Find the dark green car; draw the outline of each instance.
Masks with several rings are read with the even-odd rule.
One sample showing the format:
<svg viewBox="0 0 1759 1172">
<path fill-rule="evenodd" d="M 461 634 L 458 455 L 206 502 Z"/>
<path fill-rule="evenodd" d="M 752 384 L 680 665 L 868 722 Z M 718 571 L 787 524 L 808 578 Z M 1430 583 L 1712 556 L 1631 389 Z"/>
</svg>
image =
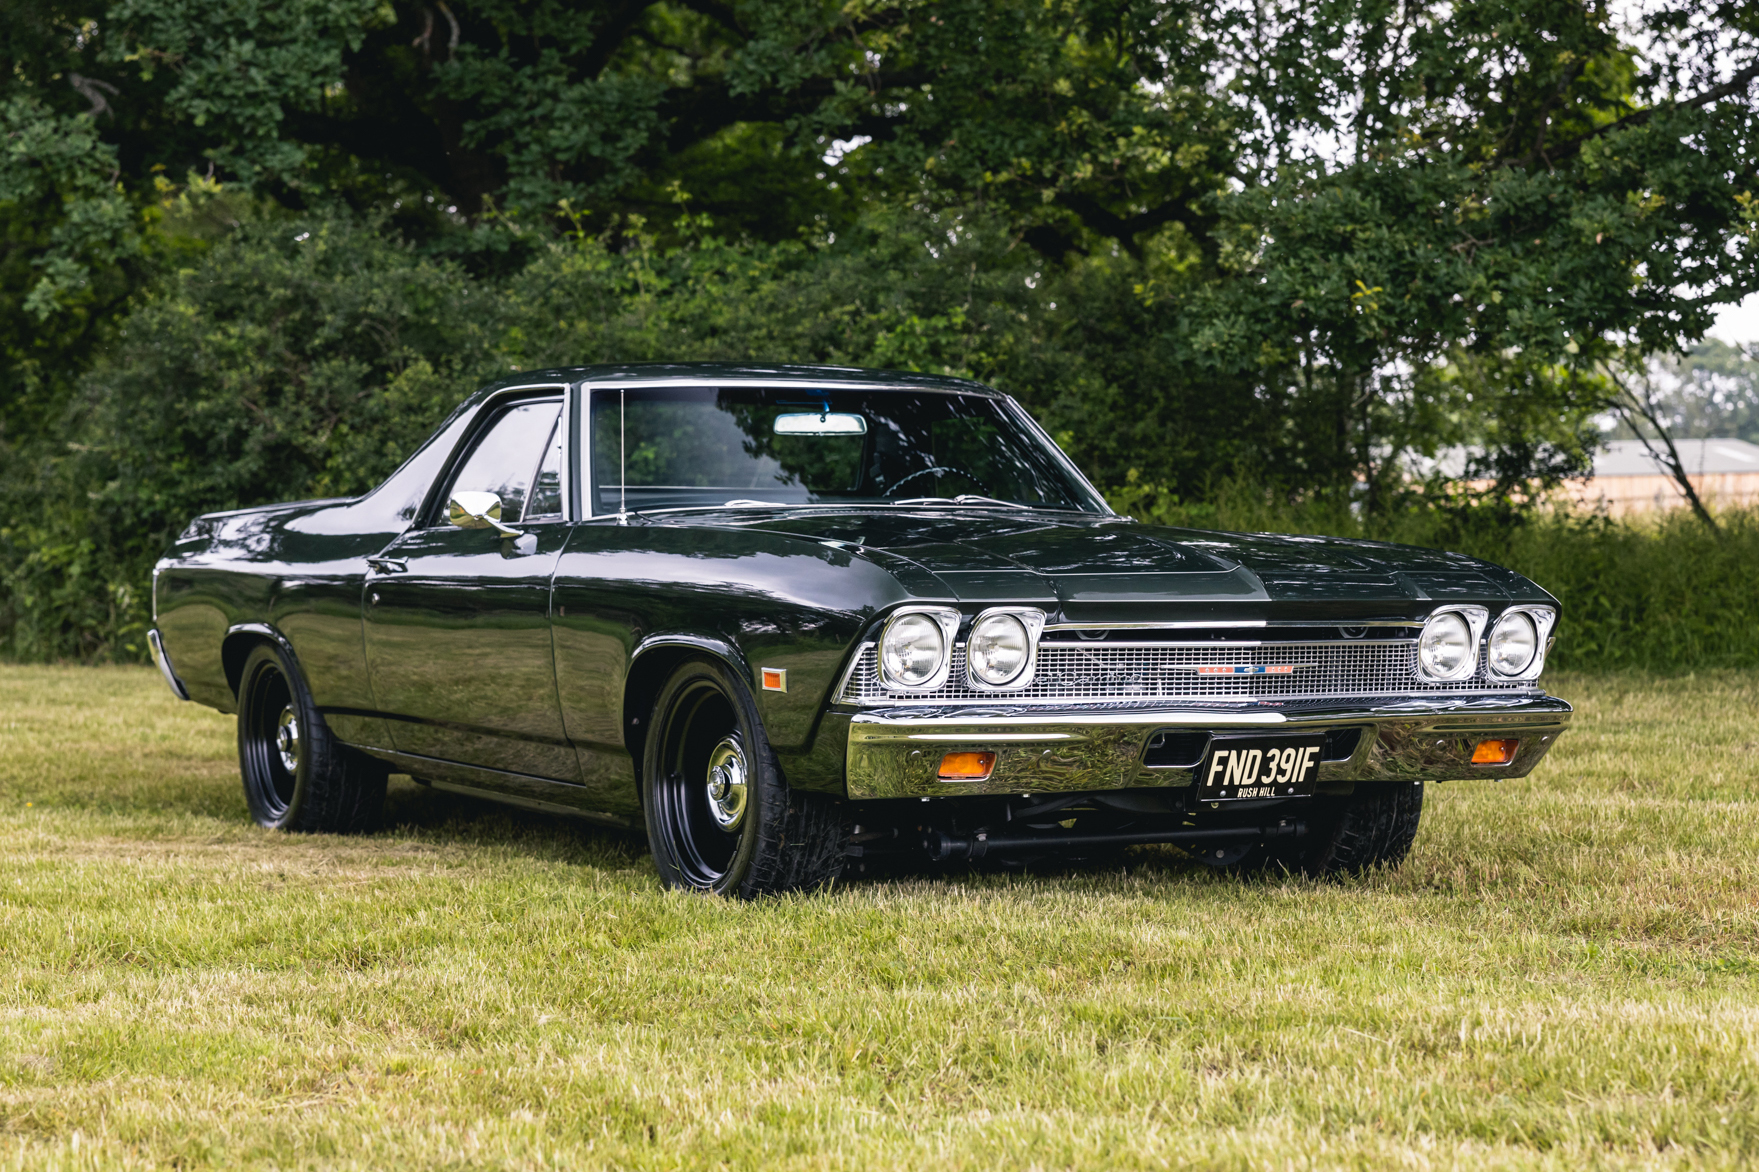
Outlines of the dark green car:
<svg viewBox="0 0 1759 1172">
<path fill-rule="evenodd" d="M 1400 861 L 1415 836 L 1427 780 L 1525 777 L 1567 725 L 1572 708 L 1538 686 L 1559 604 L 1521 575 L 1455 554 L 1357 541 L 1160 529 L 1116 515 L 1024 410 L 1004 395 L 965 381 L 848 368 L 695 366 L 555 369 L 475 394 L 384 484 L 366 496 L 203 515 L 154 569 L 154 655 L 176 694 L 236 714 L 243 784 L 252 814 L 263 826 L 344 832 L 372 823 L 393 770 L 436 787 L 648 830 L 661 880 L 674 887 L 751 895 L 808 886 L 885 861 L 1091 856 L 1132 844 L 1173 843 L 1209 864 L 1329 873 Z"/>
</svg>

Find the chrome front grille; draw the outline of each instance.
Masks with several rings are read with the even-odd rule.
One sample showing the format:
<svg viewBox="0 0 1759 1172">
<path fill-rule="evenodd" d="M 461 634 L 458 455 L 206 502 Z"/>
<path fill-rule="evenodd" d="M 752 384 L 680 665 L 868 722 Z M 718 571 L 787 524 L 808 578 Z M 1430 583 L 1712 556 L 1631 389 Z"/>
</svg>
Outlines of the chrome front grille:
<svg viewBox="0 0 1759 1172">
<path fill-rule="evenodd" d="M 965 645 L 956 645 L 948 683 L 932 691 L 906 692 L 889 689 L 880 680 L 875 645 L 865 644 L 837 696 L 840 702 L 869 706 L 892 704 L 960 704 L 1079 703 L 1108 701 L 1259 700 L 1297 700 L 1350 697 L 1522 691 L 1536 689 L 1535 682 L 1492 679 L 1482 664 L 1475 678 L 1451 683 L 1432 683 L 1418 674 L 1414 639 L 1251 644 L 1104 643 L 1088 646 L 1057 643 L 1040 644 L 1035 677 L 1029 687 L 1012 693 L 974 689 L 966 679 Z"/>
</svg>

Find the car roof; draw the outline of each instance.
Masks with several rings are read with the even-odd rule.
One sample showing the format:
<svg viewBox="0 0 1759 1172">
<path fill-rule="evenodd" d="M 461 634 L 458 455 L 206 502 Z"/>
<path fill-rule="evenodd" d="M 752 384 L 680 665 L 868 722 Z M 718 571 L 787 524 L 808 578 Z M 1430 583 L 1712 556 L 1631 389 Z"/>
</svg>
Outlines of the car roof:
<svg viewBox="0 0 1759 1172">
<path fill-rule="evenodd" d="M 520 372 L 498 382 L 488 391 L 552 381 L 604 386 L 718 384 L 747 383 L 767 385 L 843 386 L 848 388 L 914 390 L 997 396 L 999 392 L 976 381 L 917 372 L 806 364 L 652 363 L 587 365 Z"/>
</svg>

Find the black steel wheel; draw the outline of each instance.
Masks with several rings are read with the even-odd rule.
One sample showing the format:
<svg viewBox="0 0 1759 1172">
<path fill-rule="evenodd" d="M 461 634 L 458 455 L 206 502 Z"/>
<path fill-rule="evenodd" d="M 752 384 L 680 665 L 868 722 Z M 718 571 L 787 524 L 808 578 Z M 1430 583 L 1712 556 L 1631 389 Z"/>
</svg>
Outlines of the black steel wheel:
<svg viewBox="0 0 1759 1172">
<path fill-rule="evenodd" d="M 299 831 L 351 832 L 371 827 L 383 807 L 388 767 L 335 741 L 295 669 L 279 648 L 263 643 L 252 650 L 241 675 L 238 697 L 238 744 L 244 792 L 253 820 L 266 827 Z"/>
<path fill-rule="evenodd" d="M 660 878 L 668 887 L 747 898 L 822 884 L 841 872 L 845 839 L 840 804 L 828 795 L 791 792 L 772 752 L 747 686 L 721 662 L 694 658 L 677 668 L 656 698 L 643 754 L 642 797 L 651 846 Z"/>
</svg>

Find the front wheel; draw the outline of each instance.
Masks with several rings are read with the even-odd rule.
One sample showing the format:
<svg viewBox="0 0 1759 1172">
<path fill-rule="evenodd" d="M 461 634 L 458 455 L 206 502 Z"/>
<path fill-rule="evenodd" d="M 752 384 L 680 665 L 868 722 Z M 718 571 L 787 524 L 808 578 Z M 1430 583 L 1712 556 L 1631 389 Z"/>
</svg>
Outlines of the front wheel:
<svg viewBox="0 0 1759 1172">
<path fill-rule="evenodd" d="M 1358 875 L 1378 867 L 1397 867 L 1408 854 L 1419 826 L 1424 796 L 1423 782 L 1359 782 L 1351 796 L 1335 799 L 1313 798 L 1307 839 L 1296 845 L 1257 850 L 1239 865 L 1241 870 L 1297 873 L 1315 877 Z"/>
<path fill-rule="evenodd" d="M 289 659 L 278 648 L 265 644 L 256 647 L 245 662 L 238 695 L 238 744 L 244 792 L 253 819 L 264 827 L 309 832 L 351 832 L 369 828 L 381 812 L 386 791 L 388 768 L 335 740 Z"/>
<path fill-rule="evenodd" d="M 642 798 L 653 855 L 662 881 L 669 887 L 746 898 L 819 885 L 834 878 L 842 870 L 844 839 L 840 805 L 827 795 L 794 792 L 786 785 L 746 686 L 720 662 L 697 659 L 681 664 L 661 690 L 655 704 L 643 755 Z"/>
</svg>

